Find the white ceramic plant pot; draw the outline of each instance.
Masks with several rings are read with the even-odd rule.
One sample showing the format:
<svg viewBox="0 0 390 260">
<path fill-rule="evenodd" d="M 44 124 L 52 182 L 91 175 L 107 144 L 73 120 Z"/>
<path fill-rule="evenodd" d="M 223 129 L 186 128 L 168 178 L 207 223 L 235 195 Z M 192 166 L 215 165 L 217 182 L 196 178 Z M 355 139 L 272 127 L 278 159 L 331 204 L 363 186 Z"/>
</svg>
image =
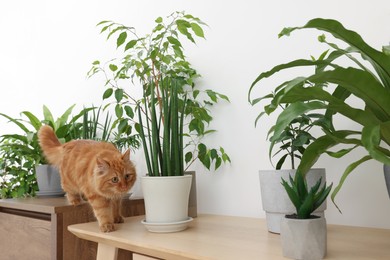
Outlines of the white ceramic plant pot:
<svg viewBox="0 0 390 260">
<path fill-rule="evenodd" d="M 281 241 L 283 253 L 284 256 L 289 258 L 296 259 L 311 260 L 322 259 L 325 257 L 327 249 L 327 234 L 326 221 L 324 217 L 309 219 L 293 219 L 286 216 L 281 220 Z"/>
<path fill-rule="evenodd" d="M 144 197 L 145 209 L 145 219 L 143 222 L 149 231 L 156 232 L 174 232 L 183 230 L 188 227 L 186 225 L 192 218 L 188 217 L 188 210 L 189 196 L 192 179 L 192 175 L 183 175 L 185 176 L 151 177 L 147 176 L 141 178 L 141 185 Z"/>
<path fill-rule="evenodd" d="M 58 169 L 53 166 L 49 165 L 37 165 L 36 168 L 36 174 L 39 191 L 37 193 L 38 196 L 64 196 L 65 193 L 61 185 L 61 178 Z"/>
<path fill-rule="evenodd" d="M 286 215 L 292 214 L 296 212 L 296 210 L 289 198 L 284 188 L 281 183 L 281 178 L 282 178 L 289 182 L 289 174 L 294 178 L 296 170 L 259 170 L 262 202 L 263 209 L 266 213 L 266 218 L 268 231 L 274 233 L 280 233 L 280 223 L 282 219 Z M 322 186 L 326 180 L 325 169 L 319 168 L 321 169 L 311 169 L 306 176 L 308 187 L 312 187 L 322 176 Z M 320 216 L 324 216 L 324 212 L 327 206 L 325 201 L 313 214 Z"/>
</svg>

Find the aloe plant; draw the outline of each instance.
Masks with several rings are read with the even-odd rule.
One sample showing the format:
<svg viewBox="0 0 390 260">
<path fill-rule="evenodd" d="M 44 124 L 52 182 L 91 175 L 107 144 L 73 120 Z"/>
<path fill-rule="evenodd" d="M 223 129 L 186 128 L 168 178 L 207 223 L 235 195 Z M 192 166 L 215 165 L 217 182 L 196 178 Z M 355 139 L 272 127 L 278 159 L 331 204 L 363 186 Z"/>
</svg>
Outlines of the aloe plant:
<svg viewBox="0 0 390 260">
<path fill-rule="evenodd" d="M 322 179 L 321 177 L 315 185 L 308 189 L 305 177 L 301 174 L 297 172 L 295 180 L 290 175 L 288 182 L 282 178 L 282 184 L 286 191 L 296 210 L 297 218 L 302 219 L 307 219 L 311 217 L 313 212 L 325 201 L 331 190 L 332 184 L 327 187 L 326 182 L 321 187 Z"/>
<path fill-rule="evenodd" d="M 150 33 L 143 36 L 138 35 L 137 31 L 132 27 L 110 21 L 103 21 L 98 24 L 101 29 L 101 33 L 107 33 L 107 40 L 116 35 L 116 47 L 123 50 L 123 58 L 118 61 L 113 59 L 106 64 L 96 61 L 87 75 L 91 76 L 101 72 L 106 78 L 103 99 L 109 101 L 108 106 L 113 106 L 116 117 L 115 121 L 121 130 L 119 134 L 133 135 L 133 128 L 141 136 L 146 158 L 166 157 L 165 151 L 172 150 L 176 155 L 185 152 L 184 156 L 180 156 L 180 168 L 188 168 L 193 163 L 198 160 L 209 170 L 213 165 L 216 170 L 225 162 L 230 162 L 230 158 L 223 148 L 209 148 L 203 141 L 204 137 L 216 131 L 212 129 L 207 129 L 212 120 L 210 108 L 221 100 L 229 101 L 227 96 L 209 89 L 203 90 L 197 88 L 194 81 L 200 76 L 186 59 L 182 42 L 182 36 L 193 44 L 197 38 L 204 38 L 203 28 L 206 24 L 198 18 L 184 12 L 174 12 L 166 18 L 158 17 L 155 21 L 155 26 Z M 160 144 L 167 143 L 165 139 L 173 127 L 167 119 L 178 113 L 180 117 L 181 127 L 179 134 L 181 141 L 181 146 L 162 147 L 161 151 L 164 155 L 159 153 Z M 149 174 L 153 174 L 151 170 L 157 171 L 155 165 L 151 159 Z M 173 100 L 179 110 L 170 107 Z M 178 170 L 175 174 L 182 174 L 182 170 Z M 177 140 L 174 138 L 169 141 Z"/>
<path fill-rule="evenodd" d="M 285 110 L 279 116 L 275 126 L 274 136 L 279 136 L 287 125 L 298 116 L 314 110 L 322 110 L 332 123 L 334 116 L 342 116 L 355 122 L 361 127 L 356 130 L 344 129 L 336 129 L 333 124 L 327 128 L 323 128 L 324 134 L 307 147 L 297 170 L 304 176 L 321 155 L 325 153 L 335 158 L 339 158 L 353 151 L 358 147 L 363 147 L 368 153 L 349 165 L 342 174 L 339 183 L 331 195 L 333 202 L 344 182 L 351 172 L 361 164 L 369 160 L 373 159 L 385 164 L 390 164 L 390 108 L 389 104 L 390 98 L 390 59 L 388 46 L 383 47 L 382 51 L 377 50 L 366 43 L 358 33 L 347 29 L 339 22 L 335 20 L 317 18 L 309 21 L 304 27 L 284 28 L 278 37 L 290 35 L 293 31 L 303 29 L 317 29 L 324 32 L 329 33 L 347 46 L 343 48 L 332 42 L 327 41 L 326 36 L 322 34 L 317 38 L 331 50 L 323 60 L 314 60 L 300 59 L 276 66 L 269 71 L 261 73 L 252 84 L 249 92 L 250 96 L 254 88 L 262 79 L 269 77 L 282 70 L 297 67 L 313 66 L 315 69 L 314 74 L 304 77 L 299 77 L 286 81 L 277 87 L 275 97 L 272 101 L 276 104 L 296 104 L 296 109 Z M 340 58 L 349 58 L 352 67 L 345 67 L 343 62 L 339 62 Z M 346 147 L 340 150 L 332 151 L 332 148 L 340 144 Z M 356 102 L 352 104 L 350 97 L 362 102 L 361 106 Z"/>
</svg>

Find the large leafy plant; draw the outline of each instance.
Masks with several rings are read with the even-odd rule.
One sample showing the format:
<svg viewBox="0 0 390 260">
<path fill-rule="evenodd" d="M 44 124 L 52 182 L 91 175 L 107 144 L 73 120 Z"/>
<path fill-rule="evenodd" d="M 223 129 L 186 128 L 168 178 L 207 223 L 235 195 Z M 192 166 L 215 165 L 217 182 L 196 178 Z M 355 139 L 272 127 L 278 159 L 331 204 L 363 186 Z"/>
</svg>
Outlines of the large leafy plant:
<svg viewBox="0 0 390 260">
<path fill-rule="evenodd" d="M 341 47 L 336 43 L 328 41 L 325 35 L 320 35 L 318 39 L 330 49 L 329 54 L 322 60 L 314 60 L 300 59 L 276 66 L 269 71 L 261 73 L 251 86 L 251 92 L 256 84 L 264 78 L 269 77 L 282 70 L 291 68 L 312 66 L 316 67 L 315 73 L 305 77 L 299 77 L 289 80 L 278 86 L 276 96 L 272 101 L 276 104 L 295 104 L 301 109 L 292 109 L 283 111 L 278 118 L 275 128 L 274 135 L 279 136 L 287 125 L 299 115 L 315 110 L 322 110 L 332 123 L 335 115 L 347 118 L 358 124 L 357 129 L 339 129 L 333 125 L 324 130 L 324 134 L 308 146 L 297 169 L 304 176 L 323 153 L 339 158 L 361 146 L 368 153 L 349 165 L 342 174 L 341 179 L 331 196 L 333 201 L 349 174 L 359 165 L 369 160 L 373 159 L 386 164 L 390 164 L 390 108 L 389 104 L 390 98 L 390 64 L 389 47 L 383 47 L 382 51 L 377 50 L 366 43 L 358 33 L 347 29 L 338 21 L 318 18 L 309 21 L 305 26 L 283 29 L 279 36 L 288 36 L 292 32 L 296 30 L 314 28 L 331 34 L 345 46 Z M 345 66 L 345 57 L 351 62 L 349 66 Z M 332 148 L 339 145 L 343 146 L 334 152 Z"/>
<path fill-rule="evenodd" d="M 296 165 L 296 161 L 300 161 L 308 145 L 313 142 L 316 138 L 311 132 L 314 131 L 313 127 L 318 127 L 326 129 L 330 129 L 332 126 L 329 117 L 322 113 L 316 113 L 312 112 L 308 113 L 297 114 L 297 116 L 285 124 L 285 128 L 277 133 L 275 136 L 274 132 L 278 125 L 276 124 L 270 127 L 267 138 L 270 142 L 269 153 L 270 160 L 278 154 L 279 158 L 275 167 L 278 170 L 282 168 L 288 157 L 292 169 L 295 169 Z M 297 110 L 301 111 L 306 109 L 309 104 L 285 103 L 277 103 L 280 95 L 279 89 L 283 84 L 270 93 L 258 98 L 251 99 L 252 89 L 254 85 L 252 84 L 249 94 L 249 101 L 253 106 L 265 100 L 270 101 L 264 107 L 255 120 L 255 125 L 257 125 L 261 117 L 274 113 L 287 110 L 284 114 L 291 110 Z M 317 61 L 320 61 L 324 59 L 327 53 L 327 51 L 320 55 Z M 316 87 L 320 88 L 325 86 L 321 84 L 317 84 Z M 311 84 L 307 82 L 301 82 L 303 88 L 305 84 Z M 279 147 L 276 152 L 273 152 L 277 144 Z M 312 61 L 316 61 L 315 57 L 311 57 Z M 292 81 L 292 84 L 296 84 L 296 81 Z M 316 69 L 320 69 L 317 66 Z"/>
<path fill-rule="evenodd" d="M 43 120 L 39 120 L 37 116 L 28 111 L 21 112 L 23 118 L 14 118 L 0 112 L 0 116 L 17 126 L 22 133 L 4 134 L 0 136 L 0 172 L 1 176 L 0 185 L 0 196 L 4 198 L 11 197 L 19 197 L 29 195 L 34 196 L 36 191 L 38 190 L 35 173 L 35 166 L 38 164 L 45 164 L 46 160 L 40 148 L 37 135 L 38 131 L 43 124 L 48 124 L 53 127 L 61 140 L 66 141 L 71 140 L 71 133 L 75 132 L 69 128 L 74 125 L 78 118 L 82 117 L 84 110 L 77 115 L 73 117 L 68 121 L 74 107 L 74 105 L 66 110 L 56 121 L 49 109 L 43 105 Z"/>
<path fill-rule="evenodd" d="M 138 145 L 138 140 L 129 139 L 117 135 L 111 122 L 109 114 L 106 114 L 104 120 L 101 120 L 101 109 L 93 107 L 84 108 L 75 115 L 71 115 L 75 105 L 71 105 L 59 118 L 54 119 L 53 115 L 47 107 L 43 105 L 43 117 L 42 119 L 28 111 L 21 112 L 22 118 L 14 118 L 0 112 L 1 117 L 5 118 L 11 123 L 18 127 L 21 133 L 6 134 L 0 135 L 0 197 L 5 198 L 9 197 L 34 196 L 38 189 L 36 179 L 35 166 L 39 164 L 46 164 L 45 158 L 40 148 L 37 134 L 42 125 L 46 124 L 51 126 L 62 143 L 77 139 L 92 139 L 102 141 L 112 142 L 118 147 L 133 147 Z"/>
<path fill-rule="evenodd" d="M 103 21 L 98 24 L 101 28 L 101 32 L 107 33 L 108 39 L 115 35 L 117 48 L 123 48 L 124 56 L 119 61 L 113 60 L 103 66 L 99 61 L 95 61 L 89 73 L 90 77 L 99 72 L 105 75 L 106 81 L 103 99 L 112 98 L 108 105 L 114 106 L 116 118 L 115 122 L 118 126 L 120 134 L 132 135 L 134 127 L 143 140 L 144 149 L 146 158 L 165 158 L 165 148 L 160 149 L 162 143 L 168 144 L 167 137 L 164 131 L 173 131 L 172 121 L 171 117 L 180 116 L 181 127 L 178 136 L 181 140 L 181 145 L 171 147 L 173 153 L 185 153 L 179 160 L 185 160 L 180 165 L 186 164 L 185 170 L 197 159 L 209 170 L 213 164 L 215 169 L 219 168 L 223 162 L 231 161 L 223 148 L 208 148 L 202 140 L 206 136 L 216 131 L 207 127 L 212 120 L 210 110 L 220 99 L 229 101 L 226 96 L 211 90 L 201 90 L 196 88 L 195 80 L 200 76 L 187 60 L 185 56 L 181 36 L 195 44 L 195 38 L 204 38 L 204 32 L 202 28 L 205 24 L 198 18 L 183 12 L 175 12 L 165 19 L 159 17 L 155 20 L 156 24 L 151 33 L 140 37 L 134 28 L 110 21 Z M 165 164 L 159 171 L 148 169 L 150 175 L 165 175 Z M 174 174 L 183 174 L 181 170 Z M 170 141 L 176 140 L 173 136 Z M 155 165 L 151 161 L 149 165 Z"/>
</svg>

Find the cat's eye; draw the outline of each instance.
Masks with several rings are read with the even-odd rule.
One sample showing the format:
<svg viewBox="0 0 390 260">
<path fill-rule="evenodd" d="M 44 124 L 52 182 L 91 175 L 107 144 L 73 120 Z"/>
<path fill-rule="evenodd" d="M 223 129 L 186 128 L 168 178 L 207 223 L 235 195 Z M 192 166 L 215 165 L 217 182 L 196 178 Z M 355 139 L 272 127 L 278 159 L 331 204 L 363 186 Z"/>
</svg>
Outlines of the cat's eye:
<svg viewBox="0 0 390 260">
<path fill-rule="evenodd" d="M 118 177 L 114 177 L 111 179 L 113 183 L 118 183 L 119 179 Z"/>
<path fill-rule="evenodd" d="M 130 180 L 131 179 L 131 175 L 130 174 L 126 174 L 125 176 L 125 180 Z"/>
</svg>

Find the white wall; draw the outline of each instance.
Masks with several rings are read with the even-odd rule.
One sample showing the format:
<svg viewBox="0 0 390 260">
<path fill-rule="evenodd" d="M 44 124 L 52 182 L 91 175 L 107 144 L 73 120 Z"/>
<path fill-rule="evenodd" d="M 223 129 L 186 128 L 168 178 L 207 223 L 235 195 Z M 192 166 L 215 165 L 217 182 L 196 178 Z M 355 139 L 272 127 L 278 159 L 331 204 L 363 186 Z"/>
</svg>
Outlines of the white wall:
<svg viewBox="0 0 390 260">
<path fill-rule="evenodd" d="M 259 73 L 277 64 L 312 54 L 317 56 L 324 50 L 317 42 L 318 31 L 296 32 L 291 37 L 278 39 L 277 35 L 284 26 L 300 26 L 313 17 L 336 18 L 347 27 L 360 33 L 366 41 L 378 48 L 389 42 L 390 4 L 387 0 L 355 1 L 339 0 L 318 1 L 302 0 L 291 1 L 287 0 L 263 1 L 259 0 L 229 1 L 214 1 L 202 0 L 190 1 L 168 0 L 130 1 L 121 0 L 101 1 L 68 1 L 17 0 L 0 2 L 0 112 L 15 116 L 24 109 L 38 114 L 45 103 L 57 116 L 72 104 L 85 105 L 100 103 L 103 89 L 103 78 L 86 79 L 86 73 L 90 68 L 91 62 L 97 59 L 107 60 L 115 55 L 114 42 L 107 42 L 95 26 L 99 21 L 108 19 L 134 26 L 141 32 L 148 32 L 157 16 L 166 16 L 176 10 L 184 10 L 201 18 L 210 26 L 206 31 L 206 41 L 198 41 L 198 45 L 186 45 L 187 56 L 203 77 L 200 82 L 200 86 L 213 88 L 229 96 L 232 103 L 220 105 L 216 111 L 213 126 L 220 131 L 210 140 L 210 144 L 222 145 L 230 155 L 233 163 L 212 174 L 197 166 L 199 212 L 258 217 L 263 217 L 258 178 L 258 170 L 272 168 L 267 156 L 268 146 L 265 135 L 273 119 L 264 118 L 258 128 L 254 129 L 254 120 L 260 108 L 252 108 L 247 101 L 247 91 L 251 83 Z M 336 199 L 344 214 L 339 213 L 332 204 L 328 203 L 327 218 L 329 223 L 390 228 L 390 202 L 384 186 L 381 164 L 369 162 L 352 173 Z M 338 182 L 341 173 L 353 157 L 337 160 L 324 157 L 318 162 L 317 167 L 326 167 L 329 182 Z M 140 154 L 133 157 L 137 164 L 139 173 L 146 172 Z M 0 119 L 0 135 L 13 129 Z M 268 82 L 273 86 L 279 81 L 275 79 Z M 134 192 L 140 193 L 138 185 Z"/>
</svg>

